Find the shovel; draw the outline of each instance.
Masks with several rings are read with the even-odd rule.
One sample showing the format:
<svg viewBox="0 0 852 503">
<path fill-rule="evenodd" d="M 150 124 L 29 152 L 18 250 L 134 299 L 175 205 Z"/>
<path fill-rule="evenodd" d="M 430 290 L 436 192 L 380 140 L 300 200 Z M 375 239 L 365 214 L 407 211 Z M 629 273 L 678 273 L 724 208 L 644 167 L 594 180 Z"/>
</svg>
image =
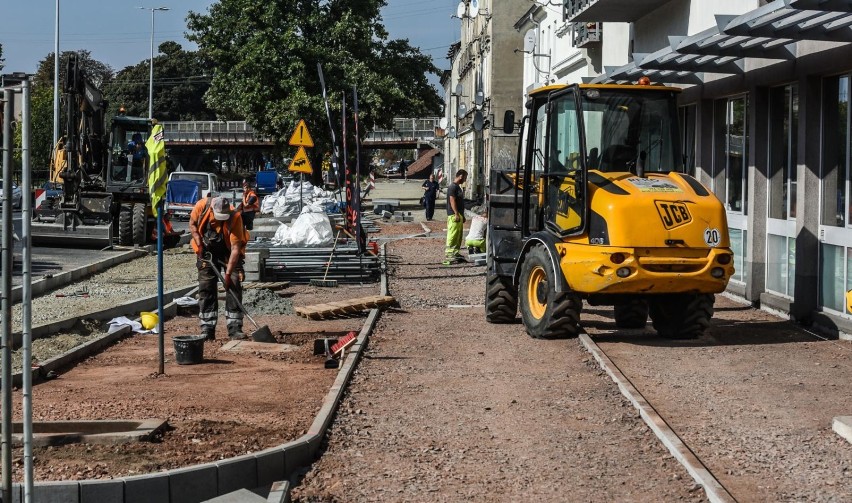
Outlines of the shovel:
<svg viewBox="0 0 852 503">
<path fill-rule="evenodd" d="M 277 342 L 272 335 L 267 325 L 259 326 L 247 311 L 243 305 L 236 296 L 229 288 L 225 287 L 226 293 L 230 294 L 232 298 L 243 313 L 252 323 L 256 329 L 251 335 L 252 340 L 258 342 L 273 343 Z M 217 265 L 212 259 L 212 255 L 206 254 L 204 259 L 210 262 L 214 273 L 221 282 L 223 286 L 225 286 L 225 282 L 221 272 L 218 269 Z"/>
</svg>

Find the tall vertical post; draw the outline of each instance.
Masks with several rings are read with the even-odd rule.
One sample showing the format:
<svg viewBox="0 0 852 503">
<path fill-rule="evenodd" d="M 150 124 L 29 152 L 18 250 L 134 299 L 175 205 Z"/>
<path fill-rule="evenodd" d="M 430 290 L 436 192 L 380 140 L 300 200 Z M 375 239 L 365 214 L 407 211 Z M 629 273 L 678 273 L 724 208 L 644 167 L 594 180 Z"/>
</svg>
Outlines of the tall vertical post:
<svg viewBox="0 0 852 503">
<path fill-rule="evenodd" d="M 32 201 L 29 196 L 32 192 L 31 161 L 31 95 L 30 82 L 25 79 L 22 83 L 22 188 L 22 249 L 22 322 L 23 390 L 22 394 L 24 477 L 24 503 L 31 503 L 33 484 L 33 447 L 32 372 L 32 332 L 31 325 L 32 273 L 31 269 L 32 251 L 31 229 L 32 211 Z"/>
<path fill-rule="evenodd" d="M 163 235 L 164 231 L 163 218 L 163 204 L 159 201 L 157 209 L 157 246 L 158 288 L 157 292 L 158 306 L 158 341 L 159 363 L 158 371 L 160 375 L 164 374 L 164 322 L 163 303 L 164 305 L 163 292 L 164 288 L 163 281 L 164 274 L 163 267 Z"/>
<path fill-rule="evenodd" d="M 2 279 L 0 283 L 2 291 L 2 337 L 0 341 L 0 365 L 2 369 L 0 391 L 2 398 L 2 439 L 0 439 L 0 469 L 2 469 L 2 501 L 12 501 L 12 453 L 11 449 L 12 417 L 11 357 L 12 335 L 11 327 L 12 319 L 11 307 L 12 271 L 12 238 L 13 230 L 11 190 L 12 178 L 12 128 L 14 92 L 10 89 L 5 89 L 3 96 L 4 115 L 3 124 L 3 173 L 2 232 Z"/>
<path fill-rule="evenodd" d="M 154 48 L 154 40 L 155 20 L 154 18 L 156 9 L 151 8 L 151 29 L 150 50 L 149 73 L 149 100 L 148 117 L 149 119 L 153 118 L 153 70 Z"/>
<path fill-rule="evenodd" d="M 55 0 L 55 19 L 54 68 L 54 85 L 53 108 L 53 144 L 54 146 L 58 143 L 60 117 L 59 108 L 59 68 L 60 64 L 59 41 L 59 0 Z"/>
</svg>

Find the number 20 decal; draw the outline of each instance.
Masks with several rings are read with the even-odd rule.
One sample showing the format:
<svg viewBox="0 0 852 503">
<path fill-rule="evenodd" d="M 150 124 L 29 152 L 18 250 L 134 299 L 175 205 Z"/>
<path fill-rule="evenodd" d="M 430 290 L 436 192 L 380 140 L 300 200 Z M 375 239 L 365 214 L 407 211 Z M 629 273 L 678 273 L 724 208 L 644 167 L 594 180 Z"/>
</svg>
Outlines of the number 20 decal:
<svg viewBox="0 0 852 503">
<path fill-rule="evenodd" d="M 707 245 L 711 247 L 717 247 L 721 240 L 721 235 L 718 229 L 714 228 L 707 228 L 704 232 L 704 240 Z"/>
</svg>

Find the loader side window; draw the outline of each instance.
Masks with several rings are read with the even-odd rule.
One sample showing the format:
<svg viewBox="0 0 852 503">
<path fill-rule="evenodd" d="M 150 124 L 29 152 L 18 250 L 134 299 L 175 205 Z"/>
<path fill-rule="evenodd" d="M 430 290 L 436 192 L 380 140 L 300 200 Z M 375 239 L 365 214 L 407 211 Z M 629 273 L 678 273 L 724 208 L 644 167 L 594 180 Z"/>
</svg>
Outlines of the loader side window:
<svg viewBox="0 0 852 503">
<path fill-rule="evenodd" d="M 583 166 L 581 160 L 580 126 L 574 93 L 566 93 L 552 100 L 550 104 L 547 135 L 546 182 L 544 213 L 546 225 L 562 236 L 582 231 L 585 210 Z"/>
</svg>

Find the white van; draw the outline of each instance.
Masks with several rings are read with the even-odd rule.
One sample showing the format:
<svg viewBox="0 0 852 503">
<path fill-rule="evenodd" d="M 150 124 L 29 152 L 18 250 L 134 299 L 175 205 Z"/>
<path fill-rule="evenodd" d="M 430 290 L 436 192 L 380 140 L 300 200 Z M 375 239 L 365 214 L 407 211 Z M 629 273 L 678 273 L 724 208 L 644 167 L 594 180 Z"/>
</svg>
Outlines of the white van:
<svg viewBox="0 0 852 503">
<path fill-rule="evenodd" d="M 166 199 L 165 208 L 166 213 L 172 218 L 185 219 L 189 219 L 190 214 L 196 202 L 212 194 L 217 195 L 219 191 L 218 180 L 217 175 L 204 172 L 177 171 L 170 174 L 169 179 L 169 188 Z M 190 192 L 184 191 L 175 191 L 171 188 L 176 188 L 179 184 L 172 185 L 171 181 L 177 181 L 196 182 L 199 190 Z"/>
</svg>

